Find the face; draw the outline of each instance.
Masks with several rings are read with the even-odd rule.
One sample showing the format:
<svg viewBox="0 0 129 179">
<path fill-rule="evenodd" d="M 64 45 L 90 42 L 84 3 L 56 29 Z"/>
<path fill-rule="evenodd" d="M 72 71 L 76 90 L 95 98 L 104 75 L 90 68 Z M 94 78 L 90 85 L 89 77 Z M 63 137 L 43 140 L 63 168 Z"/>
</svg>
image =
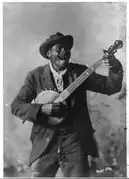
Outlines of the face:
<svg viewBox="0 0 129 179">
<path fill-rule="evenodd" d="M 58 44 L 54 45 L 50 50 L 49 49 L 48 56 L 52 64 L 55 69 L 56 70 L 58 71 L 66 69 L 68 65 L 71 54 L 70 49 L 64 44 Z"/>
</svg>

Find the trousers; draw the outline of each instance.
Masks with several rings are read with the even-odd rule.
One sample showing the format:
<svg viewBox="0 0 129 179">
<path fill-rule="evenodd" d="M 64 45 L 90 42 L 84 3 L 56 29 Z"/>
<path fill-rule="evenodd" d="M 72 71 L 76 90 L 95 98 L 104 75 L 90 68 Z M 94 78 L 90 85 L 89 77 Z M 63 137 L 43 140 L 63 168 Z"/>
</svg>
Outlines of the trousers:
<svg viewBox="0 0 129 179">
<path fill-rule="evenodd" d="M 89 176 L 89 171 L 88 156 L 82 151 L 79 139 L 78 138 L 77 132 L 67 133 L 63 128 L 62 130 L 60 129 L 56 134 L 53 139 L 48 146 L 47 150 L 34 162 L 33 162 L 31 167 L 32 171 L 32 177 L 55 177 L 58 170 L 60 166 L 60 168 L 63 174 L 63 177 L 85 177 Z"/>
</svg>

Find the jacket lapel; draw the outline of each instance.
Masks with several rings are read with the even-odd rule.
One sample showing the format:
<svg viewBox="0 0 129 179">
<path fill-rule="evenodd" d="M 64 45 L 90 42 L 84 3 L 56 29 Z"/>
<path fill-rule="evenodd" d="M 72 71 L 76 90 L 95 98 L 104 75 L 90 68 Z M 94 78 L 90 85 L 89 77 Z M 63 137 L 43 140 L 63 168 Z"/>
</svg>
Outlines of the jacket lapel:
<svg viewBox="0 0 129 179">
<path fill-rule="evenodd" d="M 72 83 L 74 82 L 72 81 L 76 81 L 74 80 L 78 77 L 77 76 L 75 72 L 73 68 L 72 70 L 72 64 L 69 64 L 67 73 L 67 77 L 68 81 L 67 86 L 68 86 Z"/>
<path fill-rule="evenodd" d="M 44 71 L 42 77 L 43 82 L 44 90 L 52 90 L 57 91 L 57 89 L 54 79 L 50 70 L 50 68 L 48 64 L 44 67 Z"/>
</svg>

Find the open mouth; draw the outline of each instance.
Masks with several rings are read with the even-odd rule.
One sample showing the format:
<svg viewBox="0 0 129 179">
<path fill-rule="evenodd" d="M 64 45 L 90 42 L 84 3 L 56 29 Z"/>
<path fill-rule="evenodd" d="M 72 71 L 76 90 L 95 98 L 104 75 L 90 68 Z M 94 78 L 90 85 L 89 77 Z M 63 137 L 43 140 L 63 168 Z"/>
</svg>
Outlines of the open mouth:
<svg viewBox="0 0 129 179">
<path fill-rule="evenodd" d="M 59 59 L 63 61 L 68 59 L 67 55 L 61 55 L 63 56 L 58 56 Z"/>
</svg>

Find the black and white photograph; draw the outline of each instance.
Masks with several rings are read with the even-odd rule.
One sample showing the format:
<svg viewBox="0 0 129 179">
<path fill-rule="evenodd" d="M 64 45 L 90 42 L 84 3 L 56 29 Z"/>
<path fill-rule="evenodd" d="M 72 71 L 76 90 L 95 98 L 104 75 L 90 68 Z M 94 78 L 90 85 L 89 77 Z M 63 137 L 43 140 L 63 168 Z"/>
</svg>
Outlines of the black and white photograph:
<svg viewBox="0 0 129 179">
<path fill-rule="evenodd" d="M 126 64 L 126 43 L 127 3 L 116 1 L 114 2 L 3 2 L 3 159 L 3 176 L 6 178 L 13 177 L 52 177 L 56 178 L 61 177 L 127 177 L 127 134 L 126 99 L 127 95 Z"/>
</svg>

